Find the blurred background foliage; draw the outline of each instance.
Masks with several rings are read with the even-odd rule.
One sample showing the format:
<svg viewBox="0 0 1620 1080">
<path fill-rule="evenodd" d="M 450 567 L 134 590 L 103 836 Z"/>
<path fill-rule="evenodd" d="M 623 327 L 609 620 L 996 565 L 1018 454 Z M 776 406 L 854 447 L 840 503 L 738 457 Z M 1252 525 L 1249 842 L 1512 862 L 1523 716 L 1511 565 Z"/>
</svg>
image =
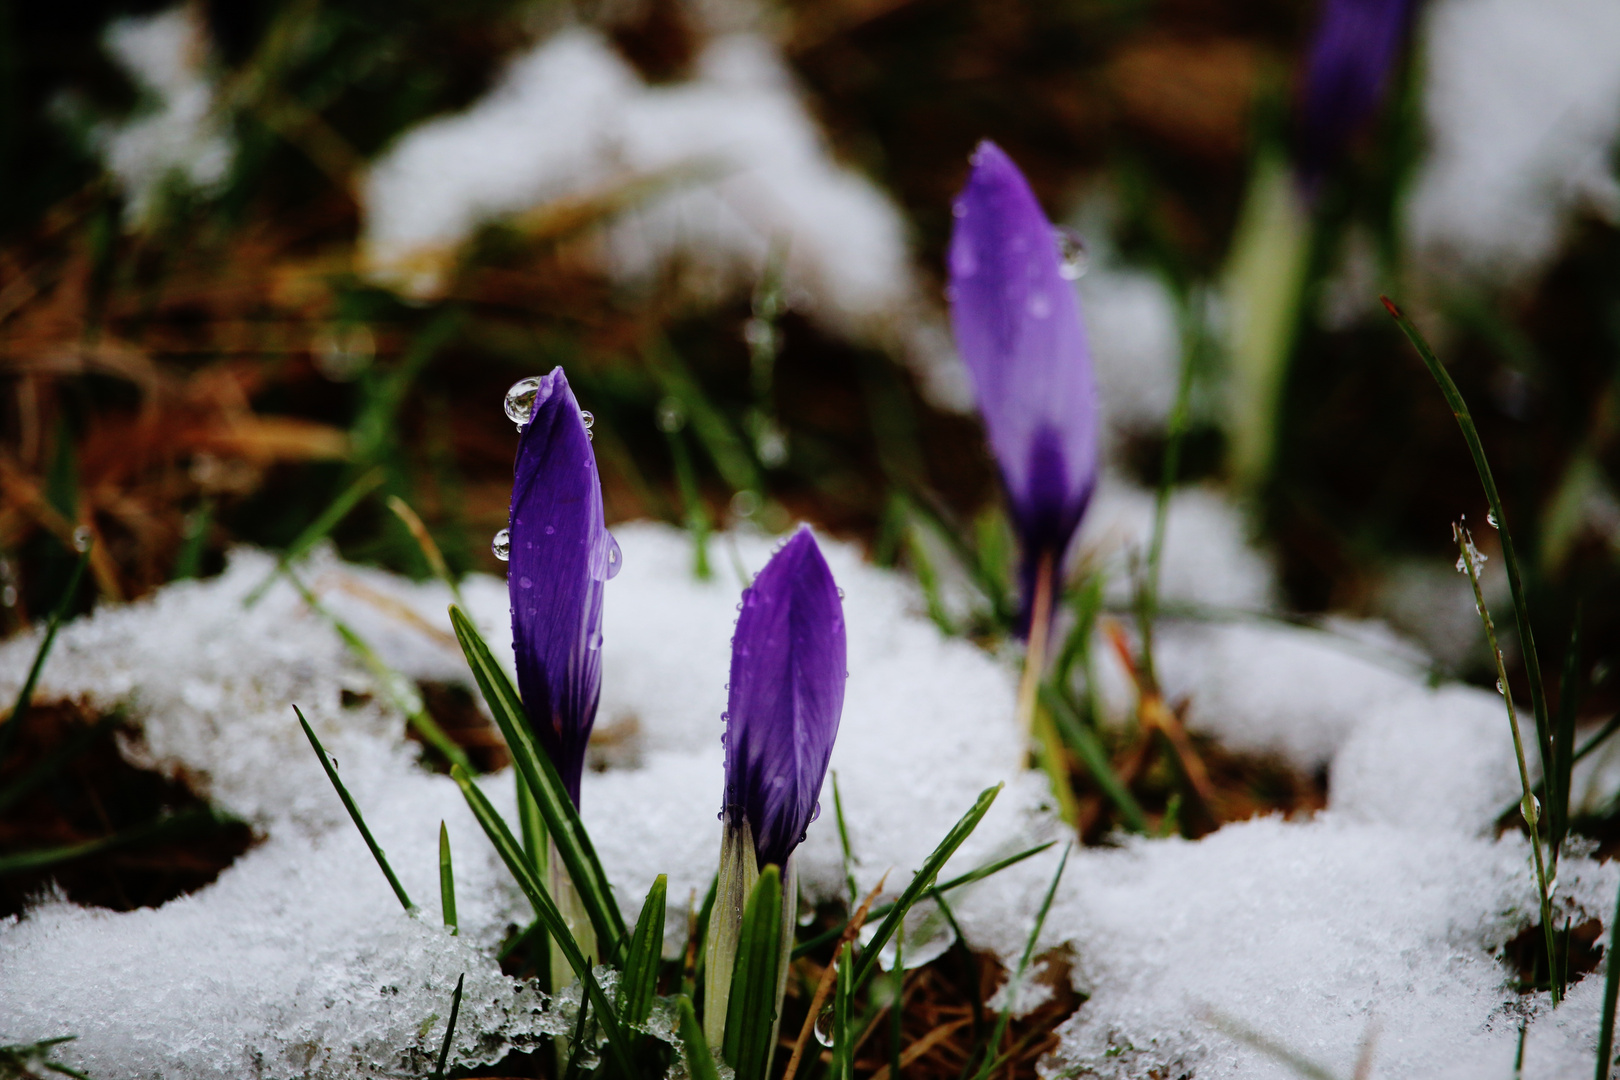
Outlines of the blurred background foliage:
<svg viewBox="0 0 1620 1080">
<path fill-rule="evenodd" d="M 182 6 L 211 96 L 202 112 L 229 146 L 205 184 L 166 175 L 137 193 L 108 165 L 112 133 L 153 112 L 152 94 L 109 47 L 117 27 L 167 4 L 7 2 L 0 13 L 0 630 L 29 626 L 54 604 L 70 570 L 73 529 L 95 533 L 94 594 L 115 601 L 218 568 L 230 544 L 287 545 L 359 477 L 381 466 L 381 488 L 418 509 L 454 569 L 498 571 L 489 538 L 504 525 L 516 436 L 497 404 L 511 382 L 561 363 L 592 413 L 610 521 L 652 516 L 705 532 L 746 519 L 772 531 L 803 517 L 931 580 L 941 572 L 917 530 L 942 536 L 983 592 L 965 629 L 993 634 L 1008 610 L 995 482 L 974 418 L 947 406 L 893 341 L 839 333 L 806 314 L 763 259 L 751 289 L 693 294 L 678 264 L 631 288 L 605 274 L 591 238 L 607 221 L 679 180 L 657 178 L 490 219 L 450 255 L 441 287 L 421 296 L 366 271 L 363 184 L 371 164 L 416 125 L 478 102 L 513 58 L 570 23 L 596 26 L 650 86 L 691 79 L 712 18 L 687 0 L 472 0 L 454 5 L 366 0 L 219 0 Z M 1378 109 L 1316 192 L 1274 413 L 1261 410 L 1270 452 L 1257 470 L 1233 466 L 1233 427 L 1221 403 L 1230 361 L 1213 307 L 1264 166 L 1296 143 L 1296 73 L 1318 9 L 1300 0 L 789 0 L 752 16 L 786 61 L 836 160 L 873 180 L 902 209 L 923 293 L 939 296 L 952 202 L 978 139 L 994 138 L 1021 164 L 1055 219 L 1107 207 L 1087 241 L 1162 281 L 1176 302 L 1195 386 L 1177 482 L 1223 485 L 1245 508 L 1256 542 L 1276 560 L 1284 612 L 1391 616 L 1406 566 L 1452 564 L 1451 520 L 1486 516 L 1474 470 L 1442 397 L 1374 298 L 1382 290 L 1409 304 L 1438 343 L 1478 420 L 1529 570 L 1531 607 L 1553 668 L 1579 609 L 1593 675 L 1620 639 L 1616 417 L 1620 346 L 1620 232 L 1600 214 L 1580 211 L 1548 268 L 1507 285 L 1414 277 L 1400 226 L 1400 197 L 1424 148 L 1421 48 L 1405 46 Z M 332 532 L 344 555 L 423 577 L 421 550 L 379 497 L 369 497 Z M 1115 467 L 1147 488 L 1159 483 L 1167 434 L 1161 423 L 1129 431 Z M 1451 663 L 1454 674 L 1490 679 L 1483 649 Z M 1350 264 L 1367 268 L 1347 312 L 1342 281 Z"/>
</svg>

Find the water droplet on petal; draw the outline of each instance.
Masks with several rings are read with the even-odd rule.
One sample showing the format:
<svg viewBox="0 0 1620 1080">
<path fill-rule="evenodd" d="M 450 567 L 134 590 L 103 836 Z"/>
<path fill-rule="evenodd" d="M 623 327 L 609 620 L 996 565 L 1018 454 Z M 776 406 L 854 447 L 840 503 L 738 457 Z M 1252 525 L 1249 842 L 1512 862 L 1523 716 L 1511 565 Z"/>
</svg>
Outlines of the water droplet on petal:
<svg viewBox="0 0 1620 1080">
<path fill-rule="evenodd" d="M 841 587 L 837 587 L 836 592 L 839 599 L 841 602 L 845 597 L 845 592 Z"/>
<path fill-rule="evenodd" d="M 89 550 L 92 538 L 91 530 L 85 525 L 80 525 L 72 532 L 72 545 L 76 551 L 83 553 Z"/>
<path fill-rule="evenodd" d="M 520 380 L 512 385 L 506 393 L 504 403 L 505 414 L 521 429 L 526 425 L 532 416 L 540 385 L 542 381 L 541 377 L 535 376 Z"/>
<path fill-rule="evenodd" d="M 1085 274 L 1089 266 L 1090 257 L 1083 239 L 1078 231 L 1068 226 L 1055 226 L 1053 231 L 1060 255 L 1060 275 L 1067 280 L 1077 280 Z"/>
<path fill-rule="evenodd" d="M 588 430 L 593 428 L 594 424 L 594 414 L 588 410 L 581 410 L 579 415 L 583 426 Z"/>
<path fill-rule="evenodd" d="M 828 1004 L 823 1007 L 816 1020 L 813 1030 L 816 1041 L 825 1048 L 833 1047 L 834 1009 L 832 1004 Z"/>
<path fill-rule="evenodd" d="M 503 562 L 509 561 L 510 555 L 510 545 L 511 541 L 509 529 L 502 528 L 494 536 L 492 542 L 492 552 L 497 559 Z"/>
<path fill-rule="evenodd" d="M 607 561 L 607 578 L 611 580 L 619 573 L 623 565 L 622 551 L 615 538 L 610 533 L 606 535 L 608 548 L 606 557 Z"/>
</svg>

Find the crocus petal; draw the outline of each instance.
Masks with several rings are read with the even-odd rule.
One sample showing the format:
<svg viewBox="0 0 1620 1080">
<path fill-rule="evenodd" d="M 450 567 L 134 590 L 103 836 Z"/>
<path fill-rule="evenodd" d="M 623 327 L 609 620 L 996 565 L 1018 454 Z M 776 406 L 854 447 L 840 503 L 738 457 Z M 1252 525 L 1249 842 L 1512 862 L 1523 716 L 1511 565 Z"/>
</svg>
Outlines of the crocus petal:
<svg viewBox="0 0 1620 1080">
<path fill-rule="evenodd" d="M 808 527 L 801 527 L 745 590 L 733 644 L 726 732 L 726 812 L 729 821 L 741 817 L 751 828 L 760 864 L 784 865 L 817 813 L 819 794 L 839 725 L 845 690 L 847 653 L 842 605 L 834 579 Z"/>
<path fill-rule="evenodd" d="M 1076 291 L 1065 277 L 1053 229 L 1020 171 L 998 146 L 984 141 L 975 152 L 970 180 L 954 206 L 956 221 L 949 252 L 951 317 L 957 347 L 967 367 L 988 438 L 1004 483 L 1024 552 L 1026 617 L 1034 568 L 1044 555 L 1060 563 L 1095 489 L 1098 466 L 1098 400 L 1092 367 Z"/>
<path fill-rule="evenodd" d="M 508 580 L 518 685 L 529 722 L 577 805 L 585 751 L 597 710 L 601 679 L 600 652 L 604 583 L 618 568 L 618 548 L 605 528 L 598 473 L 588 434 L 561 366 L 542 379 L 531 416 L 520 435 L 510 512 L 510 556 Z"/>
<path fill-rule="evenodd" d="M 1325 0 L 1305 61 L 1299 119 L 1296 166 L 1302 184 L 1310 194 L 1341 157 L 1350 138 L 1370 118 L 1380 103 L 1389 71 L 1399 51 L 1408 23 L 1410 0 Z"/>
</svg>

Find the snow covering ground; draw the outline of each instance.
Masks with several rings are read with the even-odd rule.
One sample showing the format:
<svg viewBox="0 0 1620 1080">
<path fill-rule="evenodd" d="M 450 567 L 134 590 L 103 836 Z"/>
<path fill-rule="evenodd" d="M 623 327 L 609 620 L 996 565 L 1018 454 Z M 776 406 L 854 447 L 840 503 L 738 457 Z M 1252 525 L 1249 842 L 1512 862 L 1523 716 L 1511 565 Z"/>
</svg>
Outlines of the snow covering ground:
<svg viewBox="0 0 1620 1080">
<path fill-rule="evenodd" d="M 269 556 L 239 550 L 221 578 L 170 586 L 147 602 L 104 610 L 63 630 L 39 693 L 127 707 L 145 735 L 132 757 L 198 777 L 216 803 L 250 819 L 267 837 L 206 888 L 156 909 L 114 915 L 51 898 L 0 927 L 0 1040 L 79 1035 L 59 1056 L 100 1079 L 423 1075 L 458 973 L 469 977 L 456 1060 L 486 1062 L 555 1028 L 558 1010 L 498 973 L 492 949 L 525 909 L 449 780 L 419 768 L 399 717 L 384 707 L 334 634 L 283 585 L 246 613 L 240 600 L 271 568 Z M 1587 977 L 1555 1016 L 1542 998 L 1516 996 L 1491 951 L 1526 926 L 1534 903 L 1523 842 L 1489 839 L 1489 821 L 1515 790 L 1499 698 L 1466 688 L 1429 689 L 1377 642 L 1274 625 L 1205 623 L 1168 627 L 1161 665 L 1173 690 L 1193 695 L 1193 724 L 1237 746 L 1278 750 L 1304 767 L 1331 766 L 1331 808 L 1310 821 L 1259 820 L 1228 826 L 1202 841 L 1144 840 L 1074 852 L 1041 944 L 1068 947 L 1086 1003 L 1065 1026 L 1052 1074 L 1282 1078 L 1287 1070 L 1222 1033 L 1213 1012 L 1346 1072 L 1368 1027 L 1376 1031 L 1376 1077 L 1508 1077 L 1521 1019 L 1529 1019 L 1527 1077 L 1590 1076 L 1600 979 Z M 853 547 L 823 542 L 846 599 L 851 679 L 835 758 L 863 888 L 894 867 L 894 888 L 984 787 L 1006 782 L 998 803 L 952 865 L 956 871 L 1058 835 L 1038 775 L 1021 771 L 1013 718 L 1014 671 L 966 642 L 941 637 L 905 578 L 864 565 Z M 608 589 L 601 724 L 635 731 L 631 765 L 585 775 L 583 814 L 629 915 L 656 873 L 670 874 L 669 948 L 681 940 L 689 897 L 704 891 L 717 861 L 723 691 L 740 580 L 729 567 L 760 568 L 772 541 L 739 533 L 716 538 L 716 581 L 691 580 L 688 537 L 661 525 L 618 528 L 626 568 Z M 303 576 L 397 667 L 420 679 L 465 679 L 459 654 L 444 640 L 446 592 L 318 556 Z M 1053 850 L 957 895 L 954 908 L 973 945 L 1016 955 L 1058 855 Z M 346 818 L 292 717 L 295 701 L 317 728 L 423 916 L 404 916 Z M 1617 871 L 1570 857 L 1560 873 L 1559 902 L 1580 918 L 1608 916 Z M 840 893 L 838 843 L 826 814 L 800 849 L 807 896 Z M 438 925 L 435 838 L 445 820 L 455 854 L 462 936 L 452 939 Z M 468 580 L 468 605 L 497 650 L 505 649 L 506 593 L 497 579 Z M 37 642 L 27 637 L 0 648 L 0 699 L 16 691 Z M 485 778 L 492 799 L 511 812 L 512 776 Z M 405 619 L 378 595 L 406 604 L 421 620 Z"/>
</svg>

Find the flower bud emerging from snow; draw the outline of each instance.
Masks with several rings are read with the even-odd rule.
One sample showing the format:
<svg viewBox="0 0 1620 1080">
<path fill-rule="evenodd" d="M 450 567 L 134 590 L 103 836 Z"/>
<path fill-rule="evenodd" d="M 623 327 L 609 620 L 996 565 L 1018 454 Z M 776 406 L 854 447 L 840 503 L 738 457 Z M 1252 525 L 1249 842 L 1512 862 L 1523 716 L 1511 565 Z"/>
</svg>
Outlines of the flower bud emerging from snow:
<svg viewBox="0 0 1620 1080">
<path fill-rule="evenodd" d="M 561 366 L 539 380 L 531 415 L 521 429 L 510 509 L 508 580 L 518 686 L 530 725 L 577 805 L 586 748 L 598 706 L 601 678 L 601 631 L 604 584 L 620 568 L 619 548 L 605 527 L 599 478 L 588 432 Z"/>
<path fill-rule="evenodd" d="M 956 345 L 966 365 L 1021 542 L 1024 623 L 1030 618 L 1037 568 L 1045 557 L 1059 567 L 1095 489 L 1098 470 L 1098 400 L 1091 360 L 1076 292 L 1065 273 L 1057 238 L 1023 175 L 999 147 L 984 141 L 974 154 L 972 175 L 954 207 L 956 221 L 949 252 L 951 315 Z"/>
<path fill-rule="evenodd" d="M 1297 174 L 1306 192 L 1311 194 L 1342 156 L 1348 142 L 1379 108 L 1389 71 L 1397 56 L 1409 22 L 1410 0 L 1325 0 L 1306 57 L 1302 80 L 1295 159 Z"/>
</svg>

